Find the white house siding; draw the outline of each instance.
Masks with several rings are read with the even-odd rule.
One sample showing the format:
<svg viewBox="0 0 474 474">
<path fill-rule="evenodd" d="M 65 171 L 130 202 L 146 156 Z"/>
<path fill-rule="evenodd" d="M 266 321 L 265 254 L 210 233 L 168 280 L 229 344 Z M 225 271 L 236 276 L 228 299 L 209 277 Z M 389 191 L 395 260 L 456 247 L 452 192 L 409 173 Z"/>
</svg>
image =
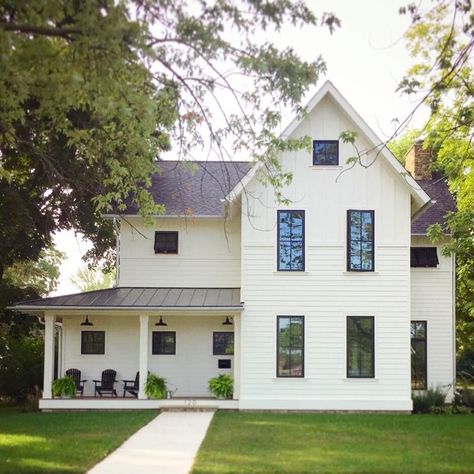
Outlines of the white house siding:
<svg viewBox="0 0 474 474">
<path fill-rule="evenodd" d="M 233 331 L 233 326 L 222 326 L 223 318 L 216 316 L 190 316 L 176 315 L 163 318 L 169 326 L 163 327 L 155 327 L 158 317 L 149 317 L 149 350 L 148 363 L 149 371 L 164 377 L 177 390 L 174 396 L 197 397 L 210 397 L 207 386 L 209 379 L 221 373 L 233 373 L 233 356 L 213 356 L 213 331 Z M 117 380 L 134 379 L 139 366 L 139 316 L 113 315 L 89 317 L 95 326 L 89 327 L 80 327 L 83 317 L 73 316 L 63 316 L 63 346 L 62 365 L 63 369 L 76 368 L 82 370 L 82 378 L 89 380 L 85 387 L 84 396 L 94 396 L 93 379 L 100 379 L 101 372 L 106 369 L 113 369 L 117 371 Z M 105 355 L 81 355 L 81 330 L 105 330 Z M 152 355 L 152 334 L 153 330 L 176 331 L 176 355 Z M 231 369 L 218 369 L 218 359 L 231 359 Z M 123 393 L 122 382 L 115 385 L 120 397 Z"/>
<path fill-rule="evenodd" d="M 427 378 L 428 386 L 440 386 L 444 390 L 448 390 L 448 398 L 452 396 L 452 386 L 454 378 L 454 363 L 453 356 L 454 352 L 453 317 L 453 257 L 446 257 L 442 255 L 442 245 L 437 245 L 439 264 L 437 268 L 411 268 L 411 306 L 412 320 L 427 321 Z M 412 240 L 412 246 L 433 246 L 426 237 L 414 236 Z"/>
<path fill-rule="evenodd" d="M 277 259 L 276 224 L 277 209 L 286 208 L 274 203 L 273 191 L 253 181 L 248 188 L 248 195 L 259 197 L 250 201 L 244 194 L 242 208 L 242 292 L 245 309 L 242 320 L 241 408 L 411 410 L 409 325 L 410 317 L 410 278 L 409 259 L 410 237 L 410 193 L 400 178 L 379 158 L 367 169 L 357 166 L 341 175 L 342 167 L 312 167 L 312 155 L 308 150 L 282 154 L 283 169 L 293 171 L 293 183 L 284 195 L 293 201 L 288 209 L 305 209 L 306 266 L 304 273 L 276 272 Z M 375 209 L 375 273 L 346 273 L 346 209 Z M 346 379 L 346 319 L 348 315 L 375 316 L 375 379 Z M 276 377 L 276 315 L 305 315 L 305 378 L 285 379 Z M 337 139 L 343 130 L 357 130 L 355 124 L 349 122 L 333 102 L 326 98 L 309 115 L 296 131 L 295 136 L 309 135 L 314 139 Z M 340 142 L 340 164 L 344 165 L 347 159 L 355 154 L 353 147 Z M 359 137 L 357 145 L 361 150 L 370 146 Z"/>
<path fill-rule="evenodd" d="M 240 287 L 240 215 L 231 219 L 175 218 L 158 218 L 154 226 L 144 226 L 139 218 L 131 218 L 127 219 L 131 224 L 121 221 L 119 270 L 119 286 L 178 287 Z M 179 251 L 177 255 L 154 254 L 154 232 L 161 231 L 179 231 L 178 239 Z"/>
</svg>

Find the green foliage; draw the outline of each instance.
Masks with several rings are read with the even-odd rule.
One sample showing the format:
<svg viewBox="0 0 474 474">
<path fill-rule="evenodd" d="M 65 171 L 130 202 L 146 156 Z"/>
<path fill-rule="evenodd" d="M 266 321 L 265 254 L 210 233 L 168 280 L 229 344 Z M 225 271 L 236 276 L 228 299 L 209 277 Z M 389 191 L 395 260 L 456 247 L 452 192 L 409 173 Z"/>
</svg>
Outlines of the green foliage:
<svg viewBox="0 0 474 474">
<path fill-rule="evenodd" d="M 115 284 L 115 271 L 114 269 L 107 273 L 105 273 L 98 269 L 94 269 L 85 267 L 78 270 L 74 276 L 69 280 L 82 292 L 110 288 Z"/>
<path fill-rule="evenodd" d="M 405 158 L 406 154 L 414 143 L 419 139 L 421 135 L 421 131 L 418 129 L 414 129 L 410 130 L 406 130 L 401 136 L 391 140 L 386 144 L 388 148 L 402 165 L 405 165 Z"/>
<path fill-rule="evenodd" d="M 52 392 L 53 396 L 60 397 L 74 397 L 76 394 L 76 389 L 74 380 L 72 377 L 64 376 L 66 377 L 59 378 L 53 381 L 52 386 Z"/>
<path fill-rule="evenodd" d="M 446 393 L 438 387 L 431 387 L 424 391 L 414 392 L 412 396 L 413 404 L 413 413 L 432 413 L 434 409 L 442 408 L 445 405 Z"/>
<path fill-rule="evenodd" d="M 208 387 L 210 392 L 218 398 L 227 399 L 231 398 L 233 393 L 233 378 L 229 375 L 225 374 L 221 374 L 218 376 L 210 379 L 208 383 Z"/>
<path fill-rule="evenodd" d="M 150 373 L 147 378 L 145 386 L 145 393 L 148 398 L 153 399 L 162 399 L 166 398 L 167 387 L 166 386 L 166 379 Z"/>
<path fill-rule="evenodd" d="M 470 346 L 465 348 L 462 352 L 458 352 L 456 368 L 457 368 L 457 378 L 468 383 L 474 383 L 474 346 Z"/>
</svg>

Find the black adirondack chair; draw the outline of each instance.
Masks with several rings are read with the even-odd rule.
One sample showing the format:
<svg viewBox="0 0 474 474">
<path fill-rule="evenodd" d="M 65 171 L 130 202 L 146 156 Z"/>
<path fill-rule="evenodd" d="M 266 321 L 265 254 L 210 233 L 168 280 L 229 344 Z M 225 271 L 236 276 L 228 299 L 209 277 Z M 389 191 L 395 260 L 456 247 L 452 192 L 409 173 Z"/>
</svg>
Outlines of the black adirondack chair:
<svg viewBox="0 0 474 474">
<path fill-rule="evenodd" d="M 117 397 L 117 393 L 114 387 L 114 383 L 116 382 L 116 371 L 112 369 L 108 369 L 103 371 L 101 376 L 101 380 L 93 380 L 95 387 L 94 392 L 94 396 L 97 396 L 98 393 L 101 398 L 103 393 L 109 393 L 113 396 Z"/>
<path fill-rule="evenodd" d="M 124 399 L 126 397 L 126 393 L 129 393 L 136 398 L 138 397 L 139 387 L 139 371 L 137 371 L 136 376 L 134 380 L 123 380 L 124 386 L 124 390 L 123 395 Z"/>
<path fill-rule="evenodd" d="M 69 377 L 73 378 L 76 388 L 76 392 L 83 396 L 84 386 L 85 382 L 87 382 L 87 380 L 81 380 L 81 371 L 78 369 L 72 368 L 67 370 L 66 370 L 65 374 Z"/>
</svg>

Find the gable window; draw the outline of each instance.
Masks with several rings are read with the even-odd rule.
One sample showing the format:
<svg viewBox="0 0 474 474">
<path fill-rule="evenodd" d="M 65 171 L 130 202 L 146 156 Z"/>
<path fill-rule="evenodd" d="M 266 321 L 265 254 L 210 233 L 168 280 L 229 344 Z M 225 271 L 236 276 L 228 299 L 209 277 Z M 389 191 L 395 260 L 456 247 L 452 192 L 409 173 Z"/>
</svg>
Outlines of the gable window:
<svg viewBox="0 0 474 474">
<path fill-rule="evenodd" d="M 154 248 L 155 254 L 178 254 L 178 232 L 174 231 L 155 231 L 155 237 Z"/>
<path fill-rule="evenodd" d="M 304 316 L 277 316 L 277 377 L 304 377 Z"/>
<path fill-rule="evenodd" d="M 411 384 L 412 390 L 425 390 L 427 387 L 427 321 L 411 321 Z"/>
<path fill-rule="evenodd" d="M 168 331 L 152 331 L 152 355 L 176 355 L 176 332 Z"/>
<path fill-rule="evenodd" d="M 374 210 L 347 210 L 347 271 L 374 271 Z"/>
<path fill-rule="evenodd" d="M 105 331 L 81 331 L 81 354 L 86 355 L 101 355 L 105 354 Z"/>
<path fill-rule="evenodd" d="M 213 355 L 234 355 L 234 332 L 213 332 Z"/>
<path fill-rule="evenodd" d="M 298 210 L 278 210 L 277 234 L 278 244 L 277 267 L 279 271 L 304 271 L 305 260 L 304 249 L 305 215 L 304 211 Z"/>
<path fill-rule="evenodd" d="M 374 378 L 374 317 L 370 316 L 347 316 L 347 378 Z"/>
<path fill-rule="evenodd" d="M 430 267 L 436 268 L 439 263 L 436 247 L 411 247 L 411 252 L 410 267 L 423 267 L 425 268 Z"/>
<path fill-rule="evenodd" d="M 313 140 L 313 166 L 334 166 L 339 164 L 339 145 L 337 140 Z"/>
</svg>

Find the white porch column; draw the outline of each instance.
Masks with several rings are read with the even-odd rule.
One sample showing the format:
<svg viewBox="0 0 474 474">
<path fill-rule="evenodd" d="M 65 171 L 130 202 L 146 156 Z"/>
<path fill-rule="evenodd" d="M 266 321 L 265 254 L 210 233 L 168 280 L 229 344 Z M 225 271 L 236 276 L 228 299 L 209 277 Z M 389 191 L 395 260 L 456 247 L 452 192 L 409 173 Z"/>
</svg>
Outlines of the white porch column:
<svg viewBox="0 0 474 474">
<path fill-rule="evenodd" d="M 43 392 L 43 399 L 52 399 L 52 390 L 51 388 L 53 380 L 54 366 L 54 328 L 55 316 L 51 313 L 45 313 L 44 354 L 44 369 Z"/>
<path fill-rule="evenodd" d="M 139 388 L 138 399 L 146 399 L 145 390 L 145 385 L 148 374 L 148 341 L 149 319 L 149 315 L 140 315 L 140 326 L 139 349 L 139 369 L 140 373 L 139 382 Z"/>
<path fill-rule="evenodd" d="M 234 386 L 233 399 L 240 399 L 240 374 L 241 360 L 240 362 L 241 354 L 241 316 L 242 315 L 238 314 L 234 316 L 234 366 L 233 376 L 234 380 Z"/>
</svg>

